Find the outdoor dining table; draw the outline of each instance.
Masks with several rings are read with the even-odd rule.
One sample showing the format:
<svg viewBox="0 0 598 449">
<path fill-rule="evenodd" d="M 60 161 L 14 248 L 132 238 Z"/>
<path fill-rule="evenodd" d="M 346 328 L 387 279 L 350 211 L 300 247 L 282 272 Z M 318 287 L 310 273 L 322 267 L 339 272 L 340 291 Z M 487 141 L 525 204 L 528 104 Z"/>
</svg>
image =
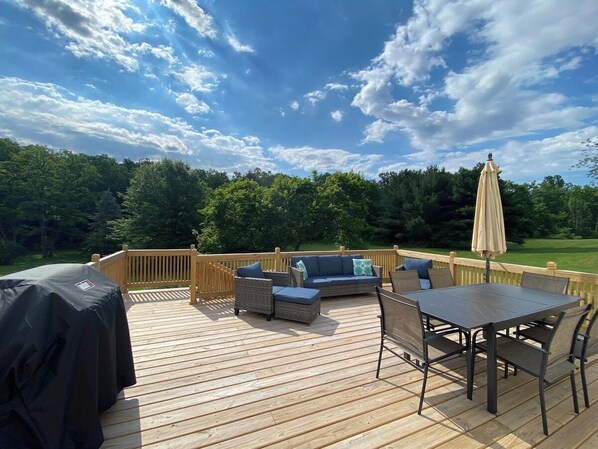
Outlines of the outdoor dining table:
<svg viewBox="0 0 598 449">
<path fill-rule="evenodd" d="M 487 410 L 492 413 L 497 413 L 497 371 L 496 348 L 496 332 L 556 314 L 568 308 L 579 305 L 580 297 L 548 292 L 500 283 L 484 283 L 402 293 L 406 297 L 419 302 L 422 313 L 446 322 L 469 332 L 482 327 L 486 332 L 487 358 Z M 473 381 L 473 358 L 475 354 L 472 347 L 467 352 L 467 398 L 472 399 Z"/>
</svg>

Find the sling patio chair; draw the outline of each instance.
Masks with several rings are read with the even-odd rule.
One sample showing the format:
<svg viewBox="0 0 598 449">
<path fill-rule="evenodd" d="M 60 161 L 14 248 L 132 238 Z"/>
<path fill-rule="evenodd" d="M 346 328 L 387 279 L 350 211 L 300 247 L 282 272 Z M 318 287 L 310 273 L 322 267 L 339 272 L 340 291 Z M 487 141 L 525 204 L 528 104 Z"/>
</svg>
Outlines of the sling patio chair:
<svg viewBox="0 0 598 449">
<path fill-rule="evenodd" d="M 589 310 L 589 305 L 567 309 L 559 314 L 544 347 L 535 346 L 517 338 L 501 334 L 497 339 L 497 357 L 505 362 L 505 375 L 508 375 L 507 364 L 511 364 L 529 374 L 538 378 L 541 411 L 544 435 L 548 435 L 548 427 L 544 394 L 546 386 L 551 386 L 569 376 L 570 380 L 575 413 L 579 413 L 577 393 L 575 382 L 575 367 L 573 351 L 575 342 L 581 325 Z M 475 345 L 475 335 L 472 344 L 485 350 L 484 343 Z"/>
<path fill-rule="evenodd" d="M 389 271 L 389 276 L 391 280 L 392 290 L 395 293 L 403 293 L 421 290 L 420 280 L 419 279 L 417 270 L 396 270 L 394 271 Z M 436 330 L 442 327 L 447 328 L 451 327 L 449 324 L 437 319 L 428 316 L 424 314 L 424 321 L 428 330 Z"/>
<path fill-rule="evenodd" d="M 433 269 L 428 269 L 428 273 L 431 285 L 431 288 L 435 289 L 440 288 L 451 287 L 455 286 L 454 280 L 451 273 L 449 268 L 431 268 Z"/>
<path fill-rule="evenodd" d="M 423 373 L 423 381 L 418 410 L 418 414 L 421 414 L 428 373 L 429 365 L 465 351 L 466 347 L 446 337 L 450 333 L 462 332 L 457 329 L 441 332 L 426 331 L 423 326 L 421 310 L 418 303 L 398 294 L 376 287 L 378 299 L 381 311 L 381 332 L 380 349 L 376 374 L 376 378 L 379 378 L 383 348 L 387 350 Z"/>
<path fill-rule="evenodd" d="M 569 278 L 544 275 L 526 272 L 523 271 L 520 286 L 548 292 L 566 294 L 568 289 L 569 282 Z M 555 324 L 557 316 L 548 316 L 541 320 L 524 324 L 528 327 L 522 329 L 518 325 L 516 333 L 519 338 L 530 339 L 542 343 L 546 338 L 547 333 L 551 327 Z"/>
<path fill-rule="evenodd" d="M 598 326 L 595 324 L 598 318 L 598 314 L 595 309 L 592 316 L 583 332 L 579 332 L 575 343 L 574 352 L 575 357 L 580 360 L 580 372 L 584 396 L 584 400 L 585 406 L 589 408 L 590 404 L 586 377 L 585 372 L 586 365 L 588 362 L 588 357 L 598 354 Z"/>
</svg>

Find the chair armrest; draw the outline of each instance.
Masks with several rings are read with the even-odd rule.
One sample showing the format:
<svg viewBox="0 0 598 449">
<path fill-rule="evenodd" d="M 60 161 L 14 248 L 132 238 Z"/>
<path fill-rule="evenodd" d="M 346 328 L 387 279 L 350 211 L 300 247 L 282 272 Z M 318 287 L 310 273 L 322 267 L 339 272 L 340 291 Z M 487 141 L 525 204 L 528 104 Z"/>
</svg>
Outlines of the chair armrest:
<svg viewBox="0 0 598 449">
<path fill-rule="evenodd" d="M 280 286 L 289 286 L 290 284 L 289 277 L 289 273 L 287 272 L 265 271 L 264 274 L 265 278 L 273 280 L 273 285 Z"/>
<path fill-rule="evenodd" d="M 397 266 L 395 269 L 395 271 L 403 271 L 405 270 L 405 266 L 403 265 L 399 265 L 401 266 Z"/>
<path fill-rule="evenodd" d="M 289 267 L 290 286 L 297 287 L 304 287 L 303 271 L 293 267 Z"/>
<path fill-rule="evenodd" d="M 272 290 L 273 282 L 271 279 L 259 278 L 242 277 L 234 276 L 235 286 L 235 299 L 238 301 L 247 298 L 263 297 L 266 300 L 272 300 Z"/>
<path fill-rule="evenodd" d="M 383 277 L 382 276 L 382 266 L 376 265 L 371 265 L 373 274 L 374 275 L 379 278 Z"/>
<path fill-rule="evenodd" d="M 540 352 L 547 355 L 550 353 L 543 348 L 533 345 L 522 340 L 511 336 L 510 335 L 500 334 L 500 338 L 504 338 L 512 341 L 523 346 Z"/>
</svg>

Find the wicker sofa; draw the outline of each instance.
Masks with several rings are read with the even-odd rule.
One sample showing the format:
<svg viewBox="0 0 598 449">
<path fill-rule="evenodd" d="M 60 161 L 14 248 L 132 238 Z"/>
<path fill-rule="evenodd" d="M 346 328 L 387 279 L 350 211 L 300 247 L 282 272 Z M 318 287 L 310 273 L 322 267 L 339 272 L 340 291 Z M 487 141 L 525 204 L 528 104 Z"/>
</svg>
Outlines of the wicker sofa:
<svg viewBox="0 0 598 449">
<path fill-rule="evenodd" d="M 322 256 L 291 256 L 291 265 L 289 269 L 291 286 L 319 289 L 321 297 L 348 295 L 375 292 L 375 286 L 382 286 L 382 266 L 371 265 L 372 271 L 371 275 L 353 275 L 353 259 L 363 259 L 363 255 L 324 255 Z M 296 267 L 299 260 L 304 263 L 308 277 L 304 280 L 304 272 Z"/>
</svg>

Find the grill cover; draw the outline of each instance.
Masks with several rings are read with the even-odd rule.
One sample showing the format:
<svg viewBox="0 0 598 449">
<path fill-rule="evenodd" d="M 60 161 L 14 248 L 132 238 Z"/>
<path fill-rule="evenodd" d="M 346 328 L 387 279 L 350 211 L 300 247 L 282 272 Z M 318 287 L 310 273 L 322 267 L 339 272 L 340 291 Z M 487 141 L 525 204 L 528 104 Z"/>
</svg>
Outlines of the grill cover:
<svg viewBox="0 0 598 449">
<path fill-rule="evenodd" d="M 86 265 L 74 264 L 56 264 L 36 268 L 0 277 L 0 448 L 98 448 L 103 442 L 100 414 L 112 405 L 123 388 L 136 383 L 127 318 L 122 295 L 118 286 L 97 270 Z"/>
</svg>

